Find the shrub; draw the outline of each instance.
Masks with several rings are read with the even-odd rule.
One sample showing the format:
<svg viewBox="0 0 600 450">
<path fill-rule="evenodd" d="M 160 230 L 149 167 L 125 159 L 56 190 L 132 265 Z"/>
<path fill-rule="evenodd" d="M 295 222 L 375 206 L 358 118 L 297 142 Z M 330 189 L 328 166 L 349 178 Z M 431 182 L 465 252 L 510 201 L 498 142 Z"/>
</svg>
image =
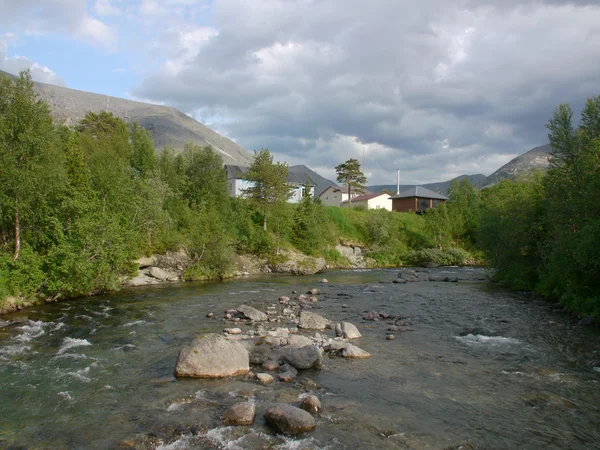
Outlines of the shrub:
<svg viewBox="0 0 600 450">
<path fill-rule="evenodd" d="M 426 249 L 410 251 L 404 255 L 404 260 L 408 265 L 421 266 L 432 264 L 439 266 L 460 265 L 464 265 L 470 256 L 466 251 L 459 248 L 450 248 L 446 250 L 442 250 L 435 248 L 428 248 Z"/>
</svg>

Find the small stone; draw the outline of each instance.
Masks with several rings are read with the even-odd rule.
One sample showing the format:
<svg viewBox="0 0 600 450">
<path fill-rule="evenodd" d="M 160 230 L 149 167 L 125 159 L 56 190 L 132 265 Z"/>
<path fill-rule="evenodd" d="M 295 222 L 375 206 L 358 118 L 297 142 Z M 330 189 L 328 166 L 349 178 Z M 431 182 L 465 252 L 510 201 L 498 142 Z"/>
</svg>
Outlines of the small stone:
<svg viewBox="0 0 600 450">
<path fill-rule="evenodd" d="M 278 376 L 278 379 L 283 382 L 292 382 L 296 377 L 296 375 L 294 373 L 287 371 L 282 373 L 281 372 Z"/>
<path fill-rule="evenodd" d="M 310 296 L 312 297 L 309 297 L 309 301 L 313 303 L 318 303 L 318 298 L 314 296 Z"/>
<path fill-rule="evenodd" d="M 393 280 L 393 283 L 396 284 L 406 284 L 407 282 L 407 280 L 403 278 L 400 278 Z"/>
<path fill-rule="evenodd" d="M 255 404 L 252 402 L 241 402 L 243 403 L 238 403 L 232 406 L 224 413 L 223 418 L 223 423 L 226 425 L 251 425 L 254 423 L 255 415 Z"/>
<path fill-rule="evenodd" d="M 309 295 L 316 295 L 320 294 L 320 293 L 319 289 L 313 288 L 314 289 L 310 289 L 307 293 Z"/>
<path fill-rule="evenodd" d="M 270 360 L 263 362 L 262 366 L 265 370 L 272 371 L 278 370 L 280 366 L 276 361 Z"/>
<path fill-rule="evenodd" d="M 294 290 L 290 293 L 295 294 L 297 294 L 297 292 L 298 291 Z"/>
<path fill-rule="evenodd" d="M 342 304 L 342 308 L 349 308 L 349 305 L 345 304 Z"/>
<path fill-rule="evenodd" d="M 274 377 L 271 375 L 267 373 L 258 373 L 256 374 L 256 378 L 261 384 L 266 385 L 274 382 Z"/>
<path fill-rule="evenodd" d="M 208 318 L 212 318 L 214 315 L 215 314 L 211 312 L 207 314 L 206 317 Z"/>
<path fill-rule="evenodd" d="M 289 308 L 284 308 L 283 310 L 283 314 L 286 315 L 293 314 L 293 310 Z"/>
<path fill-rule="evenodd" d="M 319 280 L 319 283 L 328 283 L 328 280 L 326 278 L 322 278 L 324 279 Z"/>
<path fill-rule="evenodd" d="M 223 330 L 225 333 L 233 335 L 238 335 L 242 333 L 242 330 L 239 328 L 227 328 Z"/>
<path fill-rule="evenodd" d="M 298 375 L 298 370 L 292 366 L 286 363 L 280 366 L 280 369 L 282 373 L 285 372 L 290 372 L 294 374 L 294 375 Z"/>
<path fill-rule="evenodd" d="M 313 395 L 309 395 L 305 397 L 301 403 L 300 408 L 311 413 L 317 413 L 322 409 L 321 403 L 317 396 Z"/>
<path fill-rule="evenodd" d="M 266 424 L 277 432 L 292 435 L 296 435 L 313 430 L 316 426 L 315 420 L 308 412 L 290 405 L 284 404 L 276 404 L 270 408 L 265 412 L 264 417 Z"/>
<path fill-rule="evenodd" d="M 238 309 L 239 312 L 243 314 L 247 318 L 256 321 L 262 321 L 267 320 L 268 316 L 264 313 L 254 308 L 247 305 L 241 305 Z"/>
<path fill-rule="evenodd" d="M 391 331 L 397 331 L 400 329 L 396 326 L 391 326 L 386 330 Z"/>
<path fill-rule="evenodd" d="M 347 322 L 343 322 L 335 325 L 335 331 L 337 336 L 343 337 L 347 339 L 356 339 L 361 337 L 361 334 L 356 326 L 351 323 Z"/>
<path fill-rule="evenodd" d="M 285 296 L 281 296 L 279 299 L 279 303 L 282 304 L 286 305 L 290 303 L 291 300 L 290 297 Z"/>
<path fill-rule="evenodd" d="M 386 339 L 389 340 L 394 340 L 395 338 L 396 337 L 392 334 L 388 334 L 387 336 L 386 334 Z"/>
<path fill-rule="evenodd" d="M 324 318 L 320 315 L 305 311 L 300 312 L 299 328 L 310 329 L 322 330 L 326 328 L 328 323 L 327 319 Z"/>
<path fill-rule="evenodd" d="M 365 359 L 371 357 L 369 353 L 363 350 L 358 347 L 351 344 L 347 344 L 342 351 L 342 355 L 344 358 L 355 359 Z"/>
<path fill-rule="evenodd" d="M 231 314 L 227 313 L 226 313 L 224 317 L 226 317 L 224 318 L 228 320 L 232 318 Z"/>
</svg>

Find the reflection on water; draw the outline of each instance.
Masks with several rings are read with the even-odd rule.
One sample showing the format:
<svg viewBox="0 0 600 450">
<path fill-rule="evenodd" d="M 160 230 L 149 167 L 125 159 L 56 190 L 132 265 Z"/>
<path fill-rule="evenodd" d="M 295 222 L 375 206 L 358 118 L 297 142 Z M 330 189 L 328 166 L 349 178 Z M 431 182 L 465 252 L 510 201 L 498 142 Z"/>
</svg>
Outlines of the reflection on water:
<svg viewBox="0 0 600 450">
<path fill-rule="evenodd" d="M 460 277 L 460 283 L 422 282 L 396 286 L 394 270 L 338 271 L 327 273 L 328 285 L 317 285 L 319 276 L 301 278 L 284 276 L 250 278 L 220 283 L 193 283 L 147 288 L 53 304 L 3 317 L 0 322 L 0 447 L 15 445 L 37 448 L 111 448 L 120 445 L 169 449 L 198 448 L 286 449 L 341 448 L 445 448 L 467 442 L 483 448 L 592 448 L 600 441 L 600 375 L 596 361 L 600 360 L 600 334 L 596 328 L 585 327 L 553 310 L 553 306 L 482 283 L 480 269 L 430 269 L 431 274 Z M 219 332 L 231 323 L 222 321 L 224 311 L 247 302 L 264 311 L 282 295 L 306 291 L 314 286 L 324 291 L 314 311 L 332 320 L 354 322 L 364 336 L 355 343 L 373 355 L 368 361 L 326 358 L 324 370 L 302 373 L 315 383 L 261 385 L 243 378 L 228 380 L 175 380 L 172 376 L 178 349 L 198 333 Z M 314 433 L 295 439 L 274 435 L 263 425 L 262 412 L 274 401 L 296 402 L 310 390 L 324 403 Z M 251 399 L 257 405 L 257 421 L 253 427 L 223 427 L 218 419 L 226 407 L 242 399 Z M 386 331 L 398 321 L 363 321 L 361 313 L 372 310 L 403 317 L 394 341 L 385 340 Z"/>
</svg>

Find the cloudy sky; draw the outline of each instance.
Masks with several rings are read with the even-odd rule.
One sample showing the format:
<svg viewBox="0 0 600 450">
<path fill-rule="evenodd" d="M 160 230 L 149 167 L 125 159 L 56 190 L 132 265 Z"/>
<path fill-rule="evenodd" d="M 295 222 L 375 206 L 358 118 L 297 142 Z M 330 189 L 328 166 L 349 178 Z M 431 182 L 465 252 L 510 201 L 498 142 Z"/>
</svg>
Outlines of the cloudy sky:
<svg viewBox="0 0 600 450">
<path fill-rule="evenodd" d="M 351 157 L 362 160 L 371 184 L 394 183 L 398 167 L 406 184 L 440 181 L 466 173 L 489 174 L 520 153 L 547 142 L 545 125 L 557 104 L 567 101 L 578 111 L 587 97 L 600 95 L 600 0 L 251 0 L 0 0 L 0 69 L 14 73 L 29 67 L 35 79 L 68 87 L 175 106 L 250 150 L 265 147 L 290 164 L 305 164 L 334 180 L 334 166 Z"/>
</svg>

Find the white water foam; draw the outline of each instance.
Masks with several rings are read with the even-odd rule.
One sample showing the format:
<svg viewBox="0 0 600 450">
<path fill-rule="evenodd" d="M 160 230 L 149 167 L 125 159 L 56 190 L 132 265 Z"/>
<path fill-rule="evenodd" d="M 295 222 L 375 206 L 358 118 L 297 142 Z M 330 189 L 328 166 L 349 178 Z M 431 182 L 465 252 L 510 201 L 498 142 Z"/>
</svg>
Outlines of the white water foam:
<svg viewBox="0 0 600 450">
<path fill-rule="evenodd" d="M 57 395 L 64 398 L 69 401 L 72 401 L 73 399 L 73 398 L 68 391 L 62 391 L 64 392 L 59 392 Z"/>
<path fill-rule="evenodd" d="M 137 348 L 136 345 L 132 344 L 127 344 L 111 349 L 113 351 L 117 351 L 132 348 Z"/>
<path fill-rule="evenodd" d="M 72 377 L 82 382 L 87 383 L 91 382 L 91 378 L 90 378 L 86 376 L 90 371 L 90 367 L 86 367 L 86 368 L 80 370 L 76 372 L 68 372 L 67 375 Z"/>
<path fill-rule="evenodd" d="M 61 355 L 72 348 L 82 346 L 91 346 L 92 344 L 88 341 L 85 339 L 79 339 L 67 337 L 63 340 L 63 344 L 61 347 L 58 352 L 58 355 Z"/>
<path fill-rule="evenodd" d="M 146 324 L 147 322 L 144 320 L 137 320 L 137 321 L 126 323 L 122 325 L 121 326 L 121 327 L 126 328 L 138 325 Z"/>
<path fill-rule="evenodd" d="M 23 331 L 23 333 L 13 338 L 17 341 L 25 343 L 29 342 L 33 339 L 41 336 L 45 334 L 43 327 L 48 325 L 53 324 L 53 322 L 33 321 L 29 320 L 26 325 L 16 328 Z"/>
<path fill-rule="evenodd" d="M 508 338 L 500 336 L 489 336 L 468 334 L 464 336 L 456 336 L 455 339 L 464 344 L 474 347 L 479 347 L 483 346 L 490 347 L 502 347 L 521 344 L 521 341 L 513 338 Z"/>
<path fill-rule="evenodd" d="M 11 324 L 13 322 L 0 320 L 0 328 L 5 327 Z"/>
<path fill-rule="evenodd" d="M 600 372 L 600 367 L 593 367 L 593 370 L 597 372 Z"/>
</svg>

